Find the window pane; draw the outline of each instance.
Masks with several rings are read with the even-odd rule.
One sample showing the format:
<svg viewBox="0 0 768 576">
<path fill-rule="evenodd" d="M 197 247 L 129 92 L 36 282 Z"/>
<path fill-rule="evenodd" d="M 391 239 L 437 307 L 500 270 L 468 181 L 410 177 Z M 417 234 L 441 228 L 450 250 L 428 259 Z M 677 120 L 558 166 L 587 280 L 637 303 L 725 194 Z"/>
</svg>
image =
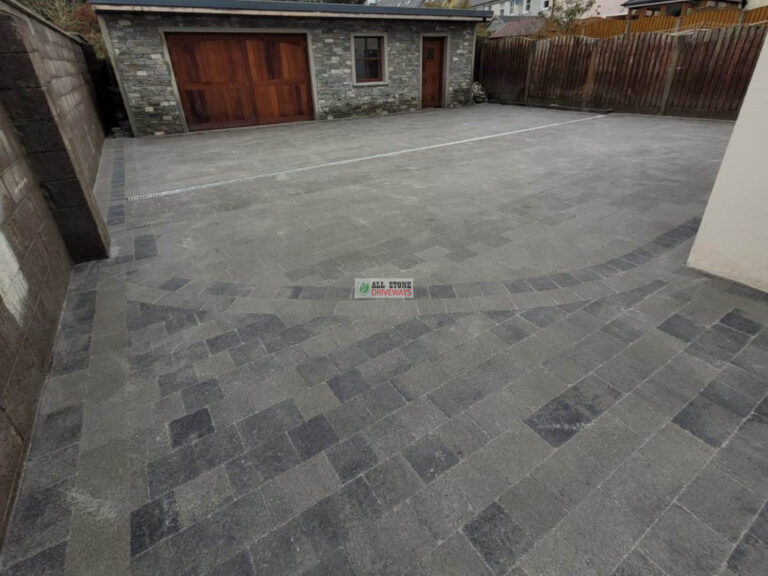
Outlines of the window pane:
<svg viewBox="0 0 768 576">
<path fill-rule="evenodd" d="M 357 37 L 354 40 L 355 56 L 356 60 L 364 57 L 365 50 L 366 38 Z"/>
<path fill-rule="evenodd" d="M 367 49 L 366 58 L 379 58 L 379 38 L 367 38 Z"/>
<path fill-rule="evenodd" d="M 368 79 L 380 79 L 379 68 L 379 60 L 370 60 L 366 63 L 368 63 Z"/>
<path fill-rule="evenodd" d="M 359 81 L 366 79 L 366 62 L 363 60 L 356 60 L 355 65 L 356 79 Z"/>
</svg>

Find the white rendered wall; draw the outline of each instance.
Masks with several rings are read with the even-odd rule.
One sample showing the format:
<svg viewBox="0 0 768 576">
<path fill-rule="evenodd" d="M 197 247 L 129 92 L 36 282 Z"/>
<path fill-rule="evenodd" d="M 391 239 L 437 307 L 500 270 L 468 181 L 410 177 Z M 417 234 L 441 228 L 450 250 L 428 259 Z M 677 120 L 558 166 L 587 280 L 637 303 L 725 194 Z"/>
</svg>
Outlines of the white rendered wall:
<svg viewBox="0 0 768 576">
<path fill-rule="evenodd" d="M 688 262 L 694 268 L 768 292 L 768 42 L 765 42 L 724 157 Z"/>
</svg>

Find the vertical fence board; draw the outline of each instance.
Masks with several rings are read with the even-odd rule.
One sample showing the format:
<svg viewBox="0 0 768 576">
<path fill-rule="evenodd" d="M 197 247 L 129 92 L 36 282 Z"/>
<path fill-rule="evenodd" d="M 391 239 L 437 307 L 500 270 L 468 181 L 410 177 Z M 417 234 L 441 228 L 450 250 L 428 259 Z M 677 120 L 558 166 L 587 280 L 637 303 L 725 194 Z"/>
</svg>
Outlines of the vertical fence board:
<svg viewBox="0 0 768 576">
<path fill-rule="evenodd" d="M 611 108 L 628 111 L 726 118 L 735 118 L 741 104 L 768 27 L 751 25 L 698 30 L 677 36 L 662 33 L 628 34 L 599 39 L 582 36 L 559 36 L 537 41 L 516 37 L 480 41 L 477 48 L 476 76 L 485 87 L 492 101 L 520 103 L 549 104 L 593 108 Z"/>
</svg>

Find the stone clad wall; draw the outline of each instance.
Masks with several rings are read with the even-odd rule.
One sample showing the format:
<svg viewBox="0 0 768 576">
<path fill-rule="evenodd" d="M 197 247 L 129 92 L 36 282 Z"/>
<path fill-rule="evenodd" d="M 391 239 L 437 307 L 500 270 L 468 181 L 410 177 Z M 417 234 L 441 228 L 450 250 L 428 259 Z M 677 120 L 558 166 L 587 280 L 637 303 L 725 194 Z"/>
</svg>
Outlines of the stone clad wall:
<svg viewBox="0 0 768 576">
<path fill-rule="evenodd" d="M 420 21 L 278 18 L 157 14 L 117 14 L 106 12 L 101 14 L 102 25 L 107 31 L 116 70 L 119 75 L 136 135 L 183 132 L 183 112 L 174 88 L 171 68 L 165 49 L 163 33 L 174 29 L 259 30 L 272 31 L 282 29 L 308 32 L 318 120 L 360 115 L 408 111 L 420 107 L 420 47 L 422 34 L 445 34 L 449 37 L 446 56 L 448 63 L 448 87 L 447 102 L 450 107 L 471 103 L 471 90 L 475 23 L 425 22 Z M 382 33 L 386 35 L 388 84 L 373 86 L 354 86 L 352 71 L 352 33 Z"/>
</svg>

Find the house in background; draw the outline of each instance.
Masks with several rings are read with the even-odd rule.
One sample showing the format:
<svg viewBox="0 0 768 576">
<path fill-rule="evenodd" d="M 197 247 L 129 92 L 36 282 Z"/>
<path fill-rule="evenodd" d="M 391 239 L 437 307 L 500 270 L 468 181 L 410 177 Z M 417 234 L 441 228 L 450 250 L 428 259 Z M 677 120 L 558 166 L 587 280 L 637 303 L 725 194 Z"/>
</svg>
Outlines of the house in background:
<svg viewBox="0 0 768 576">
<path fill-rule="evenodd" d="M 684 15 L 688 9 L 696 8 L 721 9 L 732 9 L 737 10 L 742 8 L 742 0 L 695 0 L 691 1 L 675 2 L 667 0 L 627 0 L 621 5 L 625 8 L 629 10 L 630 17 L 639 18 L 651 17 L 659 15 L 678 16 Z M 753 1 L 751 5 L 747 3 L 746 9 L 758 7 L 761 3 Z"/>
<path fill-rule="evenodd" d="M 195 130 L 406 111 L 429 107 L 451 107 L 470 104 L 476 25 L 489 19 L 491 13 L 469 10 L 246 0 L 94 0 L 94 4 L 135 135 L 176 133 Z"/>
<path fill-rule="evenodd" d="M 537 15 L 541 12 L 545 12 L 550 9 L 552 0 L 470 0 L 472 9 L 479 10 L 491 10 L 495 17 L 530 15 Z"/>
<path fill-rule="evenodd" d="M 491 24 L 497 21 L 503 21 L 503 25 L 491 30 L 491 26 L 487 26 L 491 39 L 513 36 L 528 36 L 534 34 L 542 29 L 546 22 L 545 18 L 541 16 L 505 16 L 503 17 L 494 18 Z"/>
</svg>

